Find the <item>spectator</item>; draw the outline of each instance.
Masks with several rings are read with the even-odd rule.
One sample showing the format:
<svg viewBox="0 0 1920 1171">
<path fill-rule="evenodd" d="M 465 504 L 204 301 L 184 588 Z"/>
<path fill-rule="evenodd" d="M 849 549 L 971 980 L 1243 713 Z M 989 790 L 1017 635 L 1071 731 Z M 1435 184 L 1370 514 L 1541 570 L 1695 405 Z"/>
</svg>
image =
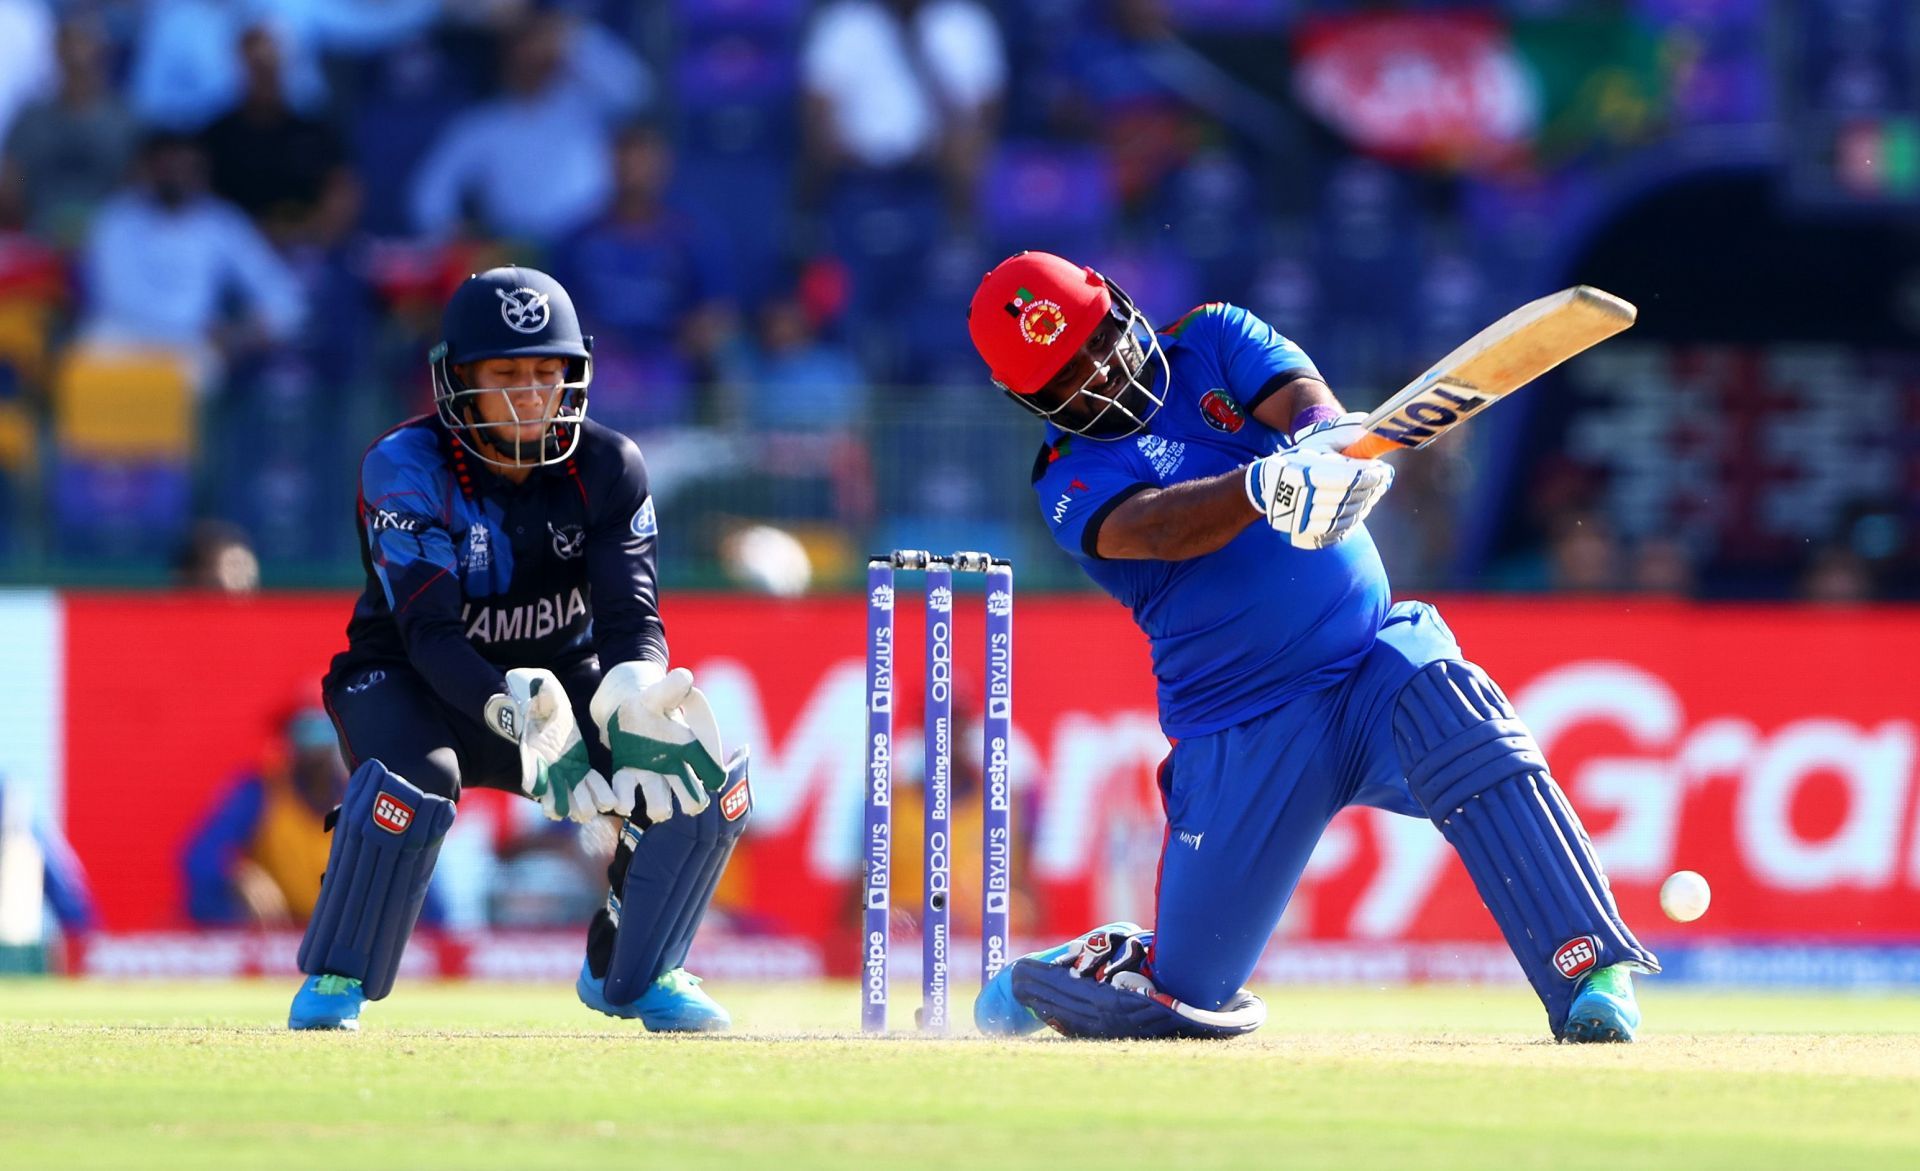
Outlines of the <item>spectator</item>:
<svg viewBox="0 0 1920 1171">
<path fill-rule="evenodd" d="M 54 21 L 46 0 L 0 0 L 0 141 L 4 141 L 15 117 L 24 107 L 52 90 L 55 82 L 56 58 Z"/>
<path fill-rule="evenodd" d="M 647 74 L 634 56 L 618 54 L 609 39 L 574 25 L 563 12 L 539 11 L 527 15 L 504 33 L 503 96 L 465 111 L 451 122 L 422 163 L 410 198 L 416 229 L 438 238 L 452 234 L 473 216 L 494 233 L 538 243 L 551 243 L 579 227 L 608 202 L 613 186 L 607 127 L 637 109 L 646 98 Z M 576 54 L 588 54 L 593 62 L 592 77 L 577 68 Z"/>
<path fill-rule="evenodd" d="M 1611 526 L 1601 514 L 1581 512 L 1563 515 L 1553 527 L 1549 548 L 1550 589 L 1564 593 L 1604 593 L 1620 590 L 1622 551 Z"/>
<path fill-rule="evenodd" d="M 1079 35 L 1058 43 L 1048 74 L 1054 81 L 1049 103 L 1052 124 L 1062 132 L 1099 142 L 1109 156 L 1119 197 L 1130 209 L 1148 197 L 1196 150 L 1204 131 L 1203 121 L 1181 91 L 1194 86 L 1193 71 L 1200 58 L 1174 37 L 1163 0 L 1116 0 L 1080 28 Z"/>
<path fill-rule="evenodd" d="M 289 340 L 306 315 L 305 297 L 293 273 L 246 218 L 231 205 L 206 193 L 205 154 L 194 140 L 168 131 L 151 135 L 140 151 L 137 182 L 101 206 L 84 249 L 83 267 L 88 295 L 80 333 L 92 345 L 153 347 L 173 350 L 190 365 L 202 390 L 212 387 L 220 356 Z M 226 310 L 237 299 L 246 311 L 235 316 Z"/>
<path fill-rule="evenodd" d="M 1810 602 L 1834 606 L 1856 605 L 1874 600 L 1877 591 L 1875 577 L 1871 563 L 1855 549 L 1843 543 L 1835 543 L 1822 548 L 1814 554 L 1802 574 L 1799 583 L 1799 595 Z"/>
<path fill-rule="evenodd" d="M 583 316 L 595 323 L 598 402 L 622 393 L 642 400 L 615 412 L 625 423 L 680 423 L 692 421 L 691 384 L 709 381 L 717 349 L 735 328 L 734 282 L 725 241 L 697 215 L 668 201 L 667 190 L 673 164 L 671 146 L 656 128 L 633 125 L 619 134 L 613 150 L 613 194 L 605 214 L 557 248 L 553 271 L 574 294 Z"/>
<path fill-rule="evenodd" d="M 31 304 L 49 310 L 66 299 L 69 284 L 66 259 L 53 244 L 31 231 L 20 187 L 0 183 L 0 319 L 19 304 Z M 42 363 L 45 331 L 39 328 L 25 347 L 18 336 L 0 342 L 0 368 L 11 368 L 12 377 L 37 371 Z"/>
<path fill-rule="evenodd" d="M 1368 518 L 1367 525 L 1386 563 L 1393 567 L 1396 587 L 1410 591 L 1444 590 L 1452 581 L 1463 537 L 1459 522 L 1466 486 L 1472 482 L 1472 470 L 1463 445 L 1441 444 L 1424 449 L 1418 458 L 1397 461 L 1395 490 L 1402 500 L 1419 500 L 1418 508 L 1378 509 Z"/>
<path fill-rule="evenodd" d="M 353 223 L 357 208 L 357 185 L 346 165 L 345 149 L 338 135 L 324 122 L 301 115 L 288 104 L 282 79 L 282 50 L 271 27 L 257 24 L 242 33 L 238 48 L 244 71 L 244 87 L 239 104 L 214 122 L 204 134 L 212 191 L 245 211 L 268 236 L 284 245 L 299 242 L 330 243 L 342 237 Z"/>
<path fill-rule="evenodd" d="M 331 842 L 323 820 L 344 796 L 346 776 L 331 718 L 317 705 L 299 708 L 285 724 L 280 749 L 256 771 L 235 781 L 220 797 L 191 838 L 181 858 L 190 918 L 201 925 L 303 925 L 315 905 Z"/>
<path fill-rule="evenodd" d="M 979 177 L 1007 79 L 1000 30 L 986 7 L 975 0 L 829 0 L 815 15 L 801 45 L 802 141 L 800 203 L 807 214 L 805 247 L 839 257 L 850 272 L 853 302 L 847 337 L 871 375 L 884 383 L 919 381 L 922 372 L 912 364 L 913 332 L 902 328 L 903 312 L 928 303 L 927 260 L 958 225 L 971 225 Z"/>
<path fill-rule="evenodd" d="M 1587 539 L 1593 535 L 1580 532 L 1588 517 L 1599 517 L 1603 490 L 1600 474 L 1593 468 L 1565 456 L 1548 456 L 1519 490 L 1517 547 L 1481 572 L 1481 584 L 1504 590 L 1540 591 L 1561 588 L 1568 571 L 1592 567 L 1592 559 L 1582 556 L 1614 541 L 1608 528 L 1601 543 Z M 1451 450 L 1445 445 L 1436 445 L 1434 451 Z M 1608 577 L 1615 571 L 1607 569 L 1601 576 Z M 1570 564 L 1562 567 L 1563 556 Z"/>
<path fill-rule="evenodd" d="M 89 930 L 97 924 L 98 914 L 84 867 L 62 832 L 43 817 L 36 817 L 29 794 L 0 777 L 0 854 L 15 847 L 23 839 L 40 858 L 40 878 L 44 911 L 52 916 L 59 929 L 69 935 Z"/>
<path fill-rule="evenodd" d="M 273 6 L 270 2 L 254 8 L 221 0 L 153 0 L 145 6 L 144 19 L 132 43 L 133 51 L 128 88 L 132 109 L 144 124 L 184 133 L 197 131 L 237 102 L 243 89 L 242 62 L 233 50 L 248 22 Z M 285 72 L 286 100 L 300 110 L 312 110 L 322 106 L 326 87 L 310 42 L 298 40 L 293 67 Z"/>
<path fill-rule="evenodd" d="M 180 131 L 196 131 L 237 103 L 246 85 L 243 62 L 232 50 L 247 27 L 267 21 L 275 27 L 286 62 L 281 79 L 287 104 L 305 114 L 323 108 L 328 92 L 321 66 L 320 52 L 363 53 L 395 45 L 421 32 L 439 14 L 440 0 L 148 0 L 139 34 L 133 38 L 134 55 L 129 83 L 132 107 L 144 123 Z"/>
<path fill-rule="evenodd" d="M 835 174 L 848 170 L 888 171 L 932 166 L 940 175 L 955 209 L 968 207 L 1008 77 L 1000 30 L 988 9 L 974 0 L 830 0 L 818 13 L 801 49 L 806 161 L 811 188 L 820 192 Z"/>
<path fill-rule="evenodd" d="M 84 17 L 72 17 L 60 27 L 57 44 L 60 67 L 59 88 L 52 98 L 23 110 L 6 141 L 5 182 L 20 193 L 29 229 L 43 238 L 67 248 L 79 244 L 95 209 L 123 180 L 136 143 L 137 127 L 112 88 L 105 62 L 106 47 L 97 23 Z"/>
<path fill-rule="evenodd" d="M 853 353 L 821 336 L 820 323 L 799 295 L 773 299 L 760 313 L 759 346 L 741 374 L 747 386 L 748 423 L 757 428 L 790 431 L 848 431 L 861 425 L 867 409 L 868 391 L 865 377 Z"/>
<path fill-rule="evenodd" d="M 487 884 L 486 918 L 490 927 L 510 929 L 555 928 L 575 929 L 583 917 L 591 918 L 607 897 L 606 866 L 612 855 L 610 847 L 602 857 L 590 854 L 583 844 L 587 831 L 569 822 L 521 822 L 519 831 L 499 846 L 494 870 Z"/>
<path fill-rule="evenodd" d="M 1639 543 L 1632 555 L 1631 585 L 1636 592 L 1662 597 L 1683 598 L 1691 596 L 1696 585 L 1696 570 L 1692 556 L 1684 543 L 1673 537 L 1653 537 Z"/>
<path fill-rule="evenodd" d="M 184 588 L 234 594 L 256 593 L 260 583 L 260 570 L 258 558 L 242 530 L 223 521 L 202 520 L 191 529 L 176 565 L 175 583 Z"/>
</svg>

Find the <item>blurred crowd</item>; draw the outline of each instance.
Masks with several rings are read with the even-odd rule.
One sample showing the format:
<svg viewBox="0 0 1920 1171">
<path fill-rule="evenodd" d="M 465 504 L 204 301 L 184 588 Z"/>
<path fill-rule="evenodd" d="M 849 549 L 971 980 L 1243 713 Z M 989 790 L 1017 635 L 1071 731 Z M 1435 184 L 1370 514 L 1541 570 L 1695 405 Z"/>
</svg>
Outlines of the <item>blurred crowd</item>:
<svg viewBox="0 0 1920 1171">
<path fill-rule="evenodd" d="M 1331 94 L 1339 79 L 1293 68 L 1320 15 L 1447 7 L 1235 0 L 204 0 L 0 0 L 0 562 L 15 580 L 112 581 L 171 566 L 196 585 L 345 583 L 356 575 L 350 507 L 358 451 L 384 427 L 429 405 L 424 362 L 444 296 L 466 274 L 506 260 L 546 267 L 569 286 L 596 341 L 592 415 L 643 440 L 669 522 L 661 537 L 668 580 L 789 592 L 840 580 L 867 545 L 949 543 L 1036 552 L 1053 582 L 1025 486 L 1033 431 L 989 392 L 961 321 L 980 273 L 1012 249 L 1039 245 L 1097 264 L 1162 321 L 1205 299 L 1244 302 L 1303 343 L 1337 385 L 1370 402 L 1557 273 L 1551 186 L 1687 124 L 1736 124 L 1765 116 L 1763 29 L 1753 3 L 1543 0 L 1497 4 L 1540 81 L 1524 98 L 1503 98 L 1496 67 L 1473 135 L 1385 145 Z M 1402 469 L 1424 508 L 1379 528 L 1407 585 L 1690 590 L 1701 549 L 1651 532 L 1618 539 L 1588 501 L 1530 521 L 1531 544 L 1514 555 L 1463 555 L 1457 519 L 1477 487 L 1462 453 Z M 1826 597 L 1873 593 L 1834 547 L 1806 565 L 1807 590 Z"/>
<path fill-rule="evenodd" d="M 275 735 L 254 764 L 222 782 L 178 853 L 182 919 L 206 927 L 303 928 L 314 909 L 331 847 L 330 817 L 345 795 L 347 776 L 333 723 L 325 710 L 302 698 L 278 715 Z M 449 838 L 421 915 L 426 925 L 463 928 L 578 927 L 600 903 L 615 830 L 599 825 L 589 832 L 569 822 L 548 822 L 532 804 L 495 794 L 474 797 L 463 799 L 460 828 Z"/>
</svg>

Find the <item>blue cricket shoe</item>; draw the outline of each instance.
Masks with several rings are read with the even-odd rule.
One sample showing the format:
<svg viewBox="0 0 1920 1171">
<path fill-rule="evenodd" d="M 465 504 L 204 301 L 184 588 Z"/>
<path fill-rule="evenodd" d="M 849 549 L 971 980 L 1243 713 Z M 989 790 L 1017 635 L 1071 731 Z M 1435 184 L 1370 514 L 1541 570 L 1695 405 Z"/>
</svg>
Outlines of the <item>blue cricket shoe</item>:
<svg viewBox="0 0 1920 1171">
<path fill-rule="evenodd" d="M 359 1014 L 366 1000 L 360 979 L 328 974 L 308 976 L 294 997 L 290 1010 L 288 1024 L 291 1030 L 359 1030 Z"/>
<path fill-rule="evenodd" d="M 1014 998 L 1012 990 L 1013 963 L 1007 963 L 980 991 L 974 1005 L 975 1026 L 981 1033 L 992 1036 L 1019 1036 L 1032 1033 L 1045 1027 L 1043 1022 Z M 1056 962 L 1093 935 L 1104 932 L 1139 933 L 1144 929 L 1133 922 L 1121 921 L 1103 925 L 1055 947 L 1033 952 L 1019 958 Z"/>
<path fill-rule="evenodd" d="M 638 998 L 629 1004 L 615 1005 L 606 1000 L 603 978 L 593 978 L 588 964 L 584 960 L 575 986 L 578 997 L 586 1006 L 609 1016 L 640 1020 L 650 1032 L 721 1032 L 729 1029 L 731 1022 L 728 1012 L 698 987 L 702 981 L 682 968 L 673 969 L 659 978 Z"/>
<path fill-rule="evenodd" d="M 1626 964 L 1616 964 L 1592 973 L 1573 1000 L 1561 1040 L 1570 1043 L 1632 1042 L 1641 1021 L 1629 970 Z"/>
</svg>

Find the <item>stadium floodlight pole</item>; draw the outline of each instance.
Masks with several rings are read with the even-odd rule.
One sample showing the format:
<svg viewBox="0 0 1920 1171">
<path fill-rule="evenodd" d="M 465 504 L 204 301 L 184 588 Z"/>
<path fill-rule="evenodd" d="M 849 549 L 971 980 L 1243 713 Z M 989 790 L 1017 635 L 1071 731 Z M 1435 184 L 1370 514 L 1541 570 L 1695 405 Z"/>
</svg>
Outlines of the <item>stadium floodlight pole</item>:
<svg viewBox="0 0 1920 1171">
<path fill-rule="evenodd" d="M 868 562 L 867 600 L 868 604 L 866 702 L 868 716 L 864 806 L 863 957 L 862 1028 L 869 1032 L 884 1032 L 887 1028 L 890 896 L 892 760 L 892 708 L 894 665 L 894 563 L 890 557 L 873 557 Z"/>
</svg>

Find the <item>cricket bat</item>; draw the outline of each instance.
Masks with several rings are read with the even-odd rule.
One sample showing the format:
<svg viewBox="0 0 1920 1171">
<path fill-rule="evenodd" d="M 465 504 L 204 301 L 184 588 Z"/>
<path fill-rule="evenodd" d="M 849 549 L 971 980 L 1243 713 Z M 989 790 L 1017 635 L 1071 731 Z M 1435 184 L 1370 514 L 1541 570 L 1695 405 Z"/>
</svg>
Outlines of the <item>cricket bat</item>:
<svg viewBox="0 0 1920 1171">
<path fill-rule="evenodd" d="M 1636 320 L 1637 307 L 1617 296 L 1583 284 L 1525 304 L 1483 329 L 1368 415 L 1363 424 L 1367 433 L 1342 453 L 1359 459 L 1427 445 L 1495 402 L 1576 355 L 1629 327 Z"/>
</svg>

